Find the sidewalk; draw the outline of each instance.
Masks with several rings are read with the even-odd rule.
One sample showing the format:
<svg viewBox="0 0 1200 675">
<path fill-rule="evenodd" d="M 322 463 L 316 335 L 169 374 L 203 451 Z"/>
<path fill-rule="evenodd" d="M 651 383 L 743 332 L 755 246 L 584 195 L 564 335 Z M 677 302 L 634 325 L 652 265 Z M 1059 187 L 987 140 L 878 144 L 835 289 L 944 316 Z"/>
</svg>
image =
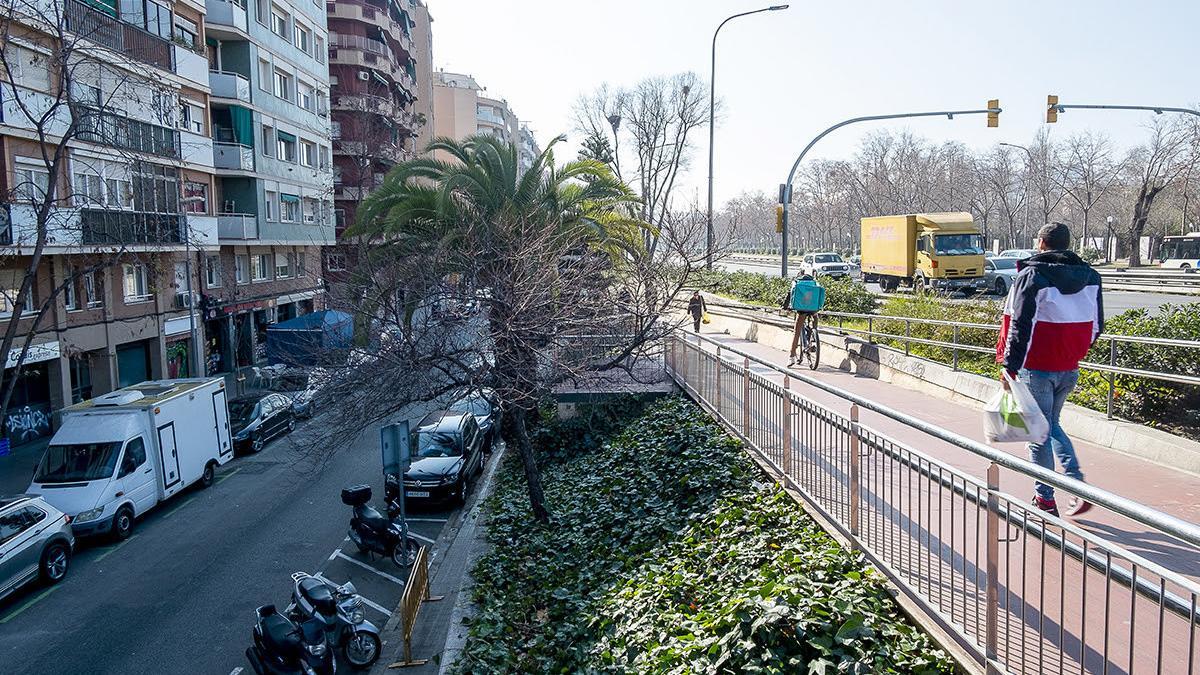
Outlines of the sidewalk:
<svg viewBox="0 0 1200 675">
<path fill-rule="evenodd" d="M 1196 477 L 1085 442 L 1074 442 L 1087 482 L 1190 522 L 1200 522 L 1200 483 Z M 844 389 L 892 408 L 913 414 L 926 421 L 975 440 L 985 443 L 981 413 L 968 405 L 918 392 L 896 385 L 823 366 L 815 371 L 797 371 L 838 388 Z M 1147 531 L 1145 527 L 1098 507 L 1072 520 L 1075 524 L 1121 545 L 1131 551 L 1196 579 L 1200 579 L 1200 552 L 1171 538 Z M 987 465 L 986 460 L 875 413 L 863 410 L 861 419 L 864 425 L 873 428 L 963 471 L 982 478 Z M 782 367 L 788 365 L 787 353 L 770 347 L 721 334 L 705 334 L 710 338 Z M 833 394 L 793 381 L 791 388 L 805 397 L 830 409 L 846 414 L 850 404 Z M 1019 497 L 1033 498 L 1033 483 L 1025 477 L 1006 472 L 1002 475 L 1001 490 Z M 1024 444 L 1001 444 L 994 447 L 1028 460 Z M 783 379 L 762 368 L 761 373 L 776 381 Z M 1066 506 L 1067 495 L 1057 495 L 1061 508 Z"/>
</svg>

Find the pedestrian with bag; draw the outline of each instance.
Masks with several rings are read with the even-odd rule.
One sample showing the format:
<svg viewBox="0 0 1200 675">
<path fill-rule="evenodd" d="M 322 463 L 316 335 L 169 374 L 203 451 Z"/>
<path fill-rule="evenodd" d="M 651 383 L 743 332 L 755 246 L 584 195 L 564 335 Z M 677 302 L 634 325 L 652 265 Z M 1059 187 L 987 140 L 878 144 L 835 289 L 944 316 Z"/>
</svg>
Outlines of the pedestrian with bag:
<svg viewBox="0 0 1200 675">
<path fill-rule="evenodd" d="M 706 318 L 707 312 L 706 302 L 699 291 L 695 291 L 691 297 L 688 304 L 688 313 L 692 316 L 694 325 L 694 332 L 699 333 L 701 322 Z"/>
<path fill-rule="evenodd" d="M 1032 462 L 1053 471 L 1056 455 L 1065 474 L 1078 480 L 1084 479 L 1073 444 L 1060 425 L 1061 410 L 1079 380 L 1079 364 L 1104 329 L 1101 279 L 1098 273 L 1070 249 L 1071 237 L 1069 227 L 1062 223 L 1050 223 L 1039 229 L 1036 243 L 1039 253 L 1017 264 L 1019 271 L 1005 302 L 1004 314 L 997 347 L 997 361 L 1003 365 L 1002 386 L 1009 388 L 1005 375 L 1026 385 L 1049 424 L 1050 432 L 1045 442 L 1028 444 Z M 1059 516 L 1053 488 L 1037 481 L 1033 505 L 1047 513 Z M 1091 508 L 1091 503 L 1074 496 L 1068 506 L 1067 515 L 1076 516 Z"/>
</svg>

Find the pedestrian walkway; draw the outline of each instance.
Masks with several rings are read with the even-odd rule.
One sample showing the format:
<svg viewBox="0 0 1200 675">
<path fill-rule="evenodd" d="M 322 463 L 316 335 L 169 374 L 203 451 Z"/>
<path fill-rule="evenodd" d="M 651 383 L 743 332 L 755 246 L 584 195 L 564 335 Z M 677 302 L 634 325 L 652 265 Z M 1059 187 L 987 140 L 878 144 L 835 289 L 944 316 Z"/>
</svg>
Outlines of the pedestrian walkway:
<svg viewBox="0 0 1200 675">
<path fill-rule="evenodd" d="M 1067 525 L 1028 507 L 1033 481 L 1016 471 L 1004 470 L 966 449 L 887 416 L 862 409 L 858 431 L 851 424 L 850 403 L 835 394 L 784 375 L 787 354 L 770 347 L 722 335 L 707 335 L 713 342 L 672 342 L 668 357 L 677 378 L 696 397 L 720 409 L 724 422 L 743 436 L 829 520 L 853 536 L 863 549 L 919 602 L 930 619 L 958 634 L 958 639 L 982 665 L 984 653 L 1009 672 L 1187 672 L 1200 667 L 1196 617 L 1197 586 L 1175 573 L 1197 579 L 1200 551 L 1140 523 L 1098 507 Z M 1195 477 L 1082 443 L 1079 450 L 1090 483 L 1184 519 L 1196 521 Z M 791 371 L 979 442 L 983 439 L 981 412 L 965 405 L 835 369 Z M 1016 444 L 1002 449 L 1025 460 L 1025 448 Z"/>
</svg>

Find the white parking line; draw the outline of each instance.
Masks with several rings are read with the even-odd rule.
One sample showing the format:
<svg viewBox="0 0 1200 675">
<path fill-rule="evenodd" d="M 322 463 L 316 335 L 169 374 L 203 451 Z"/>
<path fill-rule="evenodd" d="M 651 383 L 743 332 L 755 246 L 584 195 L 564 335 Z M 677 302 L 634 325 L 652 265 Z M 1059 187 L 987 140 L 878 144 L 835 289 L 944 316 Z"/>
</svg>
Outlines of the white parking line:
<svg viewBox="0 0 1200 675">
<path fill-rule="evenodd" d="M 403 587 L 407 582 L 394 576 L 379 570 L 363 562 L 350 557 L 338 551 L 337 557 L 370 571 Z"/>
<path fill-rule="evenodd" d="M 392 613 L 391 611 L 365 597 L 361 593 L 357 596 L 362 600 L 363 604 L 376 610 L 385 615 L 390 617 Z M 336 586 L 340 586 L 342 584 L 338 584 L 321 575 L 318 574 L 313 576 L 329 584 Z"/>
<path fill-rule="evenodd" d="M 410 522 L 419 522 L 440 523 L 444 523 L 448 522 L 449 518 L 416 518 L 410 517 L 405 519 Z"/>
<path fill-rule="evenodd" d="M 435 540 L 413 532 L 410 530 L 408 534 L 412 537 L 420 541 L 423 541 L 432 544 L 436 543 Z"/>
<path fill-rule="evenodd" d="M 337 557 L 341 552 L 342 550 L 341 548 L 337 548 L 332 552 L 328 558 L 329 561 L 331 561 Z"/>
<path fill-rule="evenodd" d="M 243 667 L 236 667 L 231 671 L 229 675 L 238 675 L 243 671 Z"/>
</svg>

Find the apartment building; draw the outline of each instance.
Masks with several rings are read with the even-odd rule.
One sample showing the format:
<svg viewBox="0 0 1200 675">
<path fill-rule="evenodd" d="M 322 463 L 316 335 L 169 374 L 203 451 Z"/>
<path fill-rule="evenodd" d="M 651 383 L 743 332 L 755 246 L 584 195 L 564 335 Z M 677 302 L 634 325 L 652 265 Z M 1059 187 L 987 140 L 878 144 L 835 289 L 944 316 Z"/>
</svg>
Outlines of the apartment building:
<svg viewBox="0 0 1200 675">
<path fill-rule="evenodd" d="M 11 80 L 0 83 L 0 169 L 0 320 L 6 328 L 16 314 L 19 339 L 7 356 L 6 376 L 18 379 L 5 424 L 7 444 L 20 445 L 51 433 L 54 411 L 66 405 L 143 379 L 190 374 L 194 347 L 190 335 L 188 258 L 218 250 L 217 220 L 208 196 L 214 193 L 214 157 L 207 112 L 210 98 L 208 68 L 203 54 L 205 5 L 189 0 L 124 0 L 120 3 L 61 0 L 59 4 L 22 3 L 15 6 L 2 47 Z M 19 292 L 44 224 L 46 236 L 28 294 Z M 28 334 L 34 335 L 18 377 L 21 343 Z M 59 11 L 66 21 L 47 21 Z"/>
<path fill-rule="evenodd" d="M 434 106 L 434 135 L 462 139 L 475 134 L 491 134 L 517 146 L 523 157 L 523 166 L 528 167 L 536 155 L 537 144 L 527 127 L 522 132 L 522 126 L 506 100 L 485 96 L 485 89 L 471 75 L 447 72 L 439 70 L 433 74 Z"/>
<path fill-rule="evenodd" d="M 233 373 L 264 362 L 267 326 L 325 306 L 322 260 L 325 248 L 334 244 L 333 182 L 328 57 L 332 43 L 328 34 L 325 4 L 319 0 L 208 0 L 205 30 L 211 97 L 209 117 L 212 128 L 215 178 L 212 200 L 215 207 L 219 251 L 209 252 L 202 263 L 201 307 L 205 339 L 204 363 L 207 374 Z"/>
<path fill-rule="evenodd" d="M 532 131 L 527 124 L 521 123 L 518 134 L 518 158 L 520 170 L 525 171 L 529 170 L 532 166 L 535 159 L 541 154 L 541 150 L 536 140 Z"/>
</svg>

